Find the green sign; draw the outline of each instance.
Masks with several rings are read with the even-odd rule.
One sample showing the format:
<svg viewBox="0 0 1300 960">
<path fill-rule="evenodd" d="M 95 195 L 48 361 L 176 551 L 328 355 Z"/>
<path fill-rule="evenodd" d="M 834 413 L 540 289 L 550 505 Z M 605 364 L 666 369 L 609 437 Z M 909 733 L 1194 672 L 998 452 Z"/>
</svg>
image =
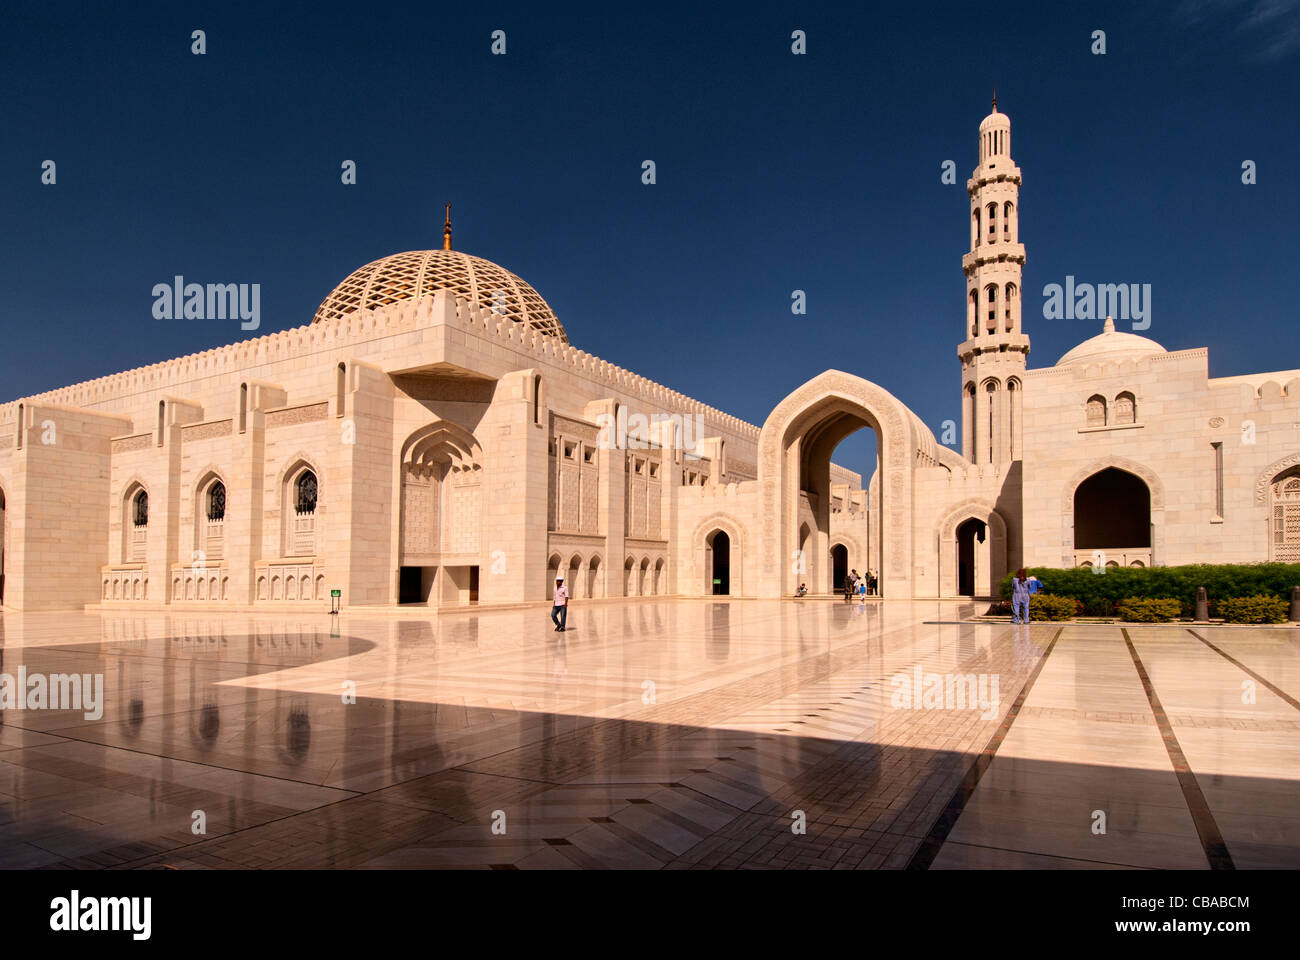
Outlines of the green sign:
<svg viewBox="0 0 1300 960">
<path fill-rule="evenodd" d="M 722 581 L 721 580 L 720 578 L 715 578 L 712 582 L 716 585 L 720 585 Z"/>
<path fill-rule="evenodd" d="M 331 591 L 331 597 L 336 598 L 341 597 L 341 590 L 336 589 Z"/>
</svg>

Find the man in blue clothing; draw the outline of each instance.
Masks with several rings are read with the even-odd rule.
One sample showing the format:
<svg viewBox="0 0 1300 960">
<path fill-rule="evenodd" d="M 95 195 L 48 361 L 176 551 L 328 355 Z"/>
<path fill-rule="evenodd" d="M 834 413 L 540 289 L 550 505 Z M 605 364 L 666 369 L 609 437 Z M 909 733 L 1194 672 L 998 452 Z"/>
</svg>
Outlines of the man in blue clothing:
<svg viewBox="0 0 1300 960">
<path fill-rule="evenodd" d="M 1029 604 L 1032 591 L 1027 577 L 1025 568 L 1020 568 L 1013 582 L 1013 594 L 1012 598 L 1013 612 L 1013 623 L 1029 623 Z"/>
</svg>

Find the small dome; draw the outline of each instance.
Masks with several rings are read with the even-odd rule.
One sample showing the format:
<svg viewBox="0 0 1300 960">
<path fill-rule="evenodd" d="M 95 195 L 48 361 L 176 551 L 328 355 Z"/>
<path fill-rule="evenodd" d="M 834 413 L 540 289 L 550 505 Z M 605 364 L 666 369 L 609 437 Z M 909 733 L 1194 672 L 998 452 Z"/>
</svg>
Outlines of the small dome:
<svg viewBox="0 0 1300 960">
<path fill-rule="evenodd" d="M 1115 331 L 1113 319 L 1108 317 L 1105 322 L 1103 332 L 1081 343 L 1063 355 L 1056 365 L 1082 364 L 1130 359 L 1138 359 L 1167 352 L 1163 346 L 1151 339 L 1134 334 Z"/>
<path fill-rule="evenodd" d="M 998 112 L 995 108 L 991 113 L 984 118 L 980 125 L 980 131 L 984 132 L 991 129 L 999 129 L 1010 130 L 1010 122 L 1009 115 Z"/>
<path fill-rule="evenodd" d="M 444 288 L 477 306 L 517 322 L 524 322 L 534 329 L 568 343 L 567 333 L 549 305 L 531 285 L 513 273 L 490 261 L 454 250 L 436 249 L 395 254 L 361 266 L 335 287 L 318 308 L 312 322 L 333 320 L 360 309 L 370 309 L 405 300 L 418 300 Z"/>
</svg>

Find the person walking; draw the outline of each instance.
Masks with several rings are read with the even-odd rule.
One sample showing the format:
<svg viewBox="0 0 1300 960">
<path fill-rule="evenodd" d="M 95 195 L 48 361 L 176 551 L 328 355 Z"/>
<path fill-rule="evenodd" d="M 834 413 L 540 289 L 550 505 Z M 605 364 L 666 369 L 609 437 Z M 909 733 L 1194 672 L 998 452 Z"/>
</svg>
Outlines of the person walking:
<svg viewBox="0 0 1300 960">
<path fill-rule="evenodd" d="M 1013 594 L 1012 598 L 1013 612 L 1013 623 L 1029 623 L 1029 608 L 1031 589 L 1027 576 L 1026 568 L 1020 568 L 1013 582 Z"/>
<path fill-rule="evenodd" d="M 553 608 L 551 616 L 556 632 L 562 632 L 566 631 L 567 609 L 569 595 L 562 576 L 556 576 L 553 599 Z"/>
</svg>

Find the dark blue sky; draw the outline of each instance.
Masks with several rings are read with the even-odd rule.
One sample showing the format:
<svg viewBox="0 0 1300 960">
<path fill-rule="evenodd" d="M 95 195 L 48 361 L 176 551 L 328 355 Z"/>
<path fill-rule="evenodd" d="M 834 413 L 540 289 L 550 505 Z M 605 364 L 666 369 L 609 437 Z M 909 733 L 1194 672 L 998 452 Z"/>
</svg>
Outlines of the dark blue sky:
<svg viewBox="0 0 1300 960">
<path fill-rule="evenodd" d="M 3 253 L 0 263 L 0 399 L 20 396 L 242 339 L 237 321 L 154 320 L 152 286 L 181 274 L 191 281 L 261 283 L 263 333 L 306 323 L 329 290 L 355 267 L 392 252 L 440 246 L 443 201 L 453 200 L 456 248 L 496 261 L 531 281 L 557 310 L 575 345 L 756 423 L 791 389 L 829 366 L 849 370 L 891 389 L 933 428 L 958 415 L 967 220 L 965 189 L 993 84 L 1012 123 L 1012 154 L 1023 171 L 1021 238 L 1027 247 L 1024 326 L 1033 343 L 1030 366 L 1047 366 L 1100 323 L 1041 319 L 1042 286 L 1071 274 L 1083 281 L 1152 284 L 1152 336 L 1171 349 L 1210 346 L 1213 376 L 1294 367 L 1300 173 L 1300 9 L 1277 0 L 1192 0 L 1141 4 L 1000 4 L 1003 20 L 976 20 L 986 4 L 807 7 L 802 4 L 537 6 L 413 4 L 6 4 L 0 15 Z M 859 434 L 837 458 L 858 469 L 867 447 Z M 340 184 L 341 161 L 357 161 L 358 185 Z M 792 56 L 790 32 L 807 31 L 808 55 Z M 793 289 L 807 291 L 808 315 L 790 314 Z M 490 55 L 492 30 L 507 31 L 507 55 Z M 192 29 L 207 31 L 207 54 L 190 54 Z M 958 186 L 940 183 L 942 161 L 957 162 Z M 1258 163 L 1258 184 L 1241 185 L 1242 160 Z M 57 185 L 40 184 L 43 160 L 57 161 Z M 1107 55 L 1090 53 L 1092 30 L 1106 30 Z M 657 185 L 641 184 L 642 160 L 657 162 Z"/>
</svg>

